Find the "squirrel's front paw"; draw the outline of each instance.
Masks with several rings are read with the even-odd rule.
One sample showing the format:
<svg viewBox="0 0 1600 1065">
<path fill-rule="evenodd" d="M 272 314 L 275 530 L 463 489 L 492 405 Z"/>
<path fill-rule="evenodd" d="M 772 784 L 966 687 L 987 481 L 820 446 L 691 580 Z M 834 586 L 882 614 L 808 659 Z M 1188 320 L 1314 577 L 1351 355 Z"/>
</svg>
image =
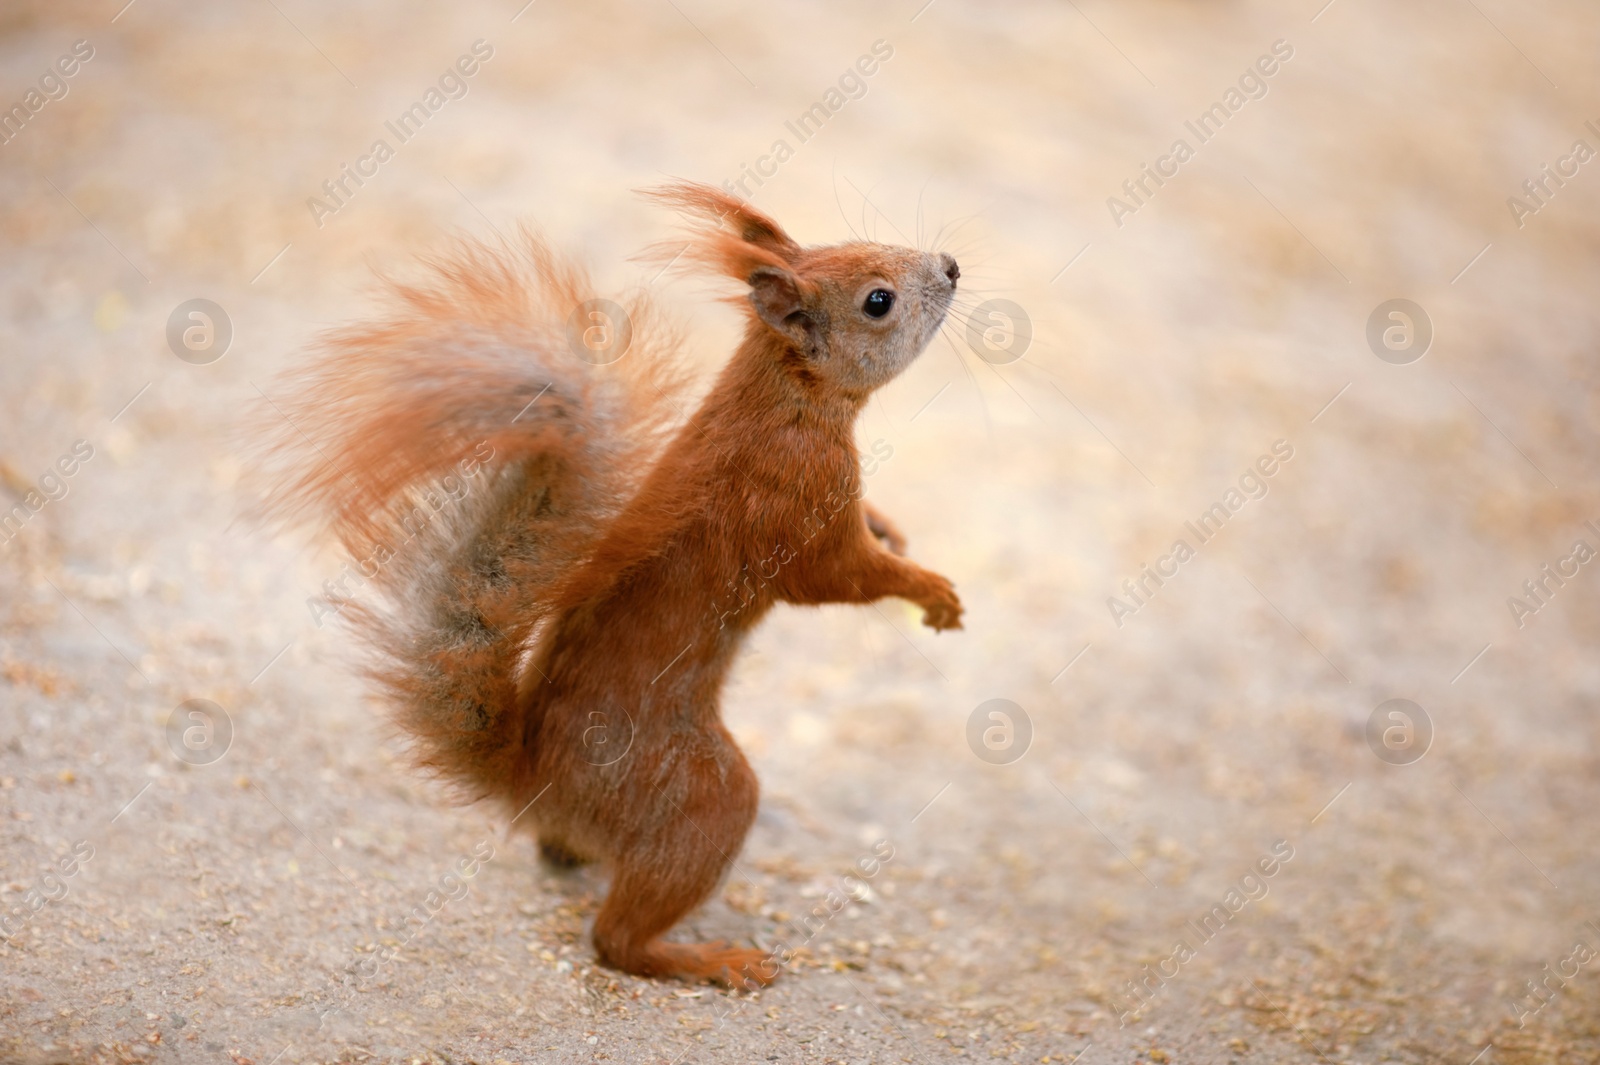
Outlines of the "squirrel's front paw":
<svg viewBox="0 0 1600 1065">
<path fill-rule="evenodd" d="M 961 619 L 963 607 L 949 579 L 936 575 L 930 575 L 936 586 L 933 594 L 919 601 L 924 609 L 923 624 L 937 631 L 962 628 Z"/>
</svg>

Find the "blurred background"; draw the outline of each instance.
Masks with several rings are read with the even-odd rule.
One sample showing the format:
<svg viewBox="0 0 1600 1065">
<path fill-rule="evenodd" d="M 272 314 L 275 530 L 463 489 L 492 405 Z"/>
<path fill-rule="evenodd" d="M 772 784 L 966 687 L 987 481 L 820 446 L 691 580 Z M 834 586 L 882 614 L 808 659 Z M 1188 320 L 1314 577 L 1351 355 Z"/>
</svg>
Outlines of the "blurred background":
<svg viewBox="0 0 1600 1065">
<path fill-rule="evenodd" d="M 1599 609 L 1596 329 L 1600 16 L 1576 0 L 1373 0 L 797 3 L 367 3 L 12 0 L 0 15 L 0 508 L 0 1059 L 54 1061 L 707 1061 L 1590 1062 L 1600 1058 L 1600 909 L 1594 897 Z M 725 888 L 681 932 L 765 944 L 787 937 L 882 840 L 893 854 L 853 902 L 816 928 L 789 974 L 755 998 L 599 970 L 584 932 L 605 887 L 601 874 L 546 875 L 526 838 L 418 778 L 347 665 L 348 639 L 307 607 L 346 560 L 311 537 L 272 537 L 247 521 L 240 426 L 319 331 L 370 312 L 373 277 L 460 233 L 490 236 L 525 219 L 592 267 L 602 293 L 646 285 L 681 320 L 705 374 L 728 356 L 740 319 L 706 287 L 633 259 L 674 225 L 633 191 L 671 177 L 738 182 L 803 243 L 869 238 L 952 251 L 974 300 L 999 300 L 971 331 L 962 319 L 868 409 L 860 438 L 892 447 L 867 491 L 908 532 L 913 557 L 953 578 L 968 608 L 965 631 L 934 636 L 906 604 L 775 611 L 738 662 L 724 712 L 763 780 L 763 811 Z M 466 884 L 440 878 L 485 847 L 492 856 Z M 1203 539 L 1187 527 L 1220 502 L 1228 521 Z M 820 102 L 828 118 L 804 141 L 791 126 Z M 419 101 L 428 115 L 403 139 L 388 128 Z M 196 299 L 215 331 L 181 342 Z"/>
</svg>

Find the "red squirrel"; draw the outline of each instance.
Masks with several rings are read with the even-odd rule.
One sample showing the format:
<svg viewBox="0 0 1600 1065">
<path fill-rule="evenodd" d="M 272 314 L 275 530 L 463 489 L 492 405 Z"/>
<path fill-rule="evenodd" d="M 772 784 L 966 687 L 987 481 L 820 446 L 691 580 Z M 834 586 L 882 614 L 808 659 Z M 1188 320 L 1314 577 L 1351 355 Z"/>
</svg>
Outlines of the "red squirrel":
<svg viewBox="0 0 1600 1065">
<path fill-rule="evenodd" d="M 599 961 L 627 973 L 763 986 L 777 976 L 777 961 L 759 949 L 666 941 L 663 935 L 717 889 L 757 814 L 758 780 L 720 718 L 719 694 L 741 642 L 774 604 L 868 603 L 892 595 L 922 606 L 925 626 L 959 630 L 962 607 L 950 581 L 904 558 L 904 536 L 863 500 L 854 425 L 870 394 L 904 370 L 929 343 L 950 309 L 960 271 L 952 256 L 866 242 L 803 248 L 766 215 L 710 186 L 681 182 L 646 193 L 692 219 L 684 260 L 738 281 L 748 322 L 741 343 L 693 414 L 678 405 L 677 339 L 641 294 L 626 306 L 626 350 L 609 363 L 576 343 L 592 293 L 587 278 L 530 235 L 493 244 L 462 239 L 419 283 L 393 283 L 386 315 L 324 336 L 316 363 L 289 376 L 287 395 L 274 399 L 272 450 L 282 462 L 265 507 L 282 520 L 322 517 L 380 594 L 340 603 L 371 653 L 367 668 L 424 766 L 535 829 L 543 858 L 557 864 L 604 862 L 612 879 L 592 932 Z M 725 593 L 757 559 L 765 564 L 738 610 L 724 610 Z"/>
</svg>

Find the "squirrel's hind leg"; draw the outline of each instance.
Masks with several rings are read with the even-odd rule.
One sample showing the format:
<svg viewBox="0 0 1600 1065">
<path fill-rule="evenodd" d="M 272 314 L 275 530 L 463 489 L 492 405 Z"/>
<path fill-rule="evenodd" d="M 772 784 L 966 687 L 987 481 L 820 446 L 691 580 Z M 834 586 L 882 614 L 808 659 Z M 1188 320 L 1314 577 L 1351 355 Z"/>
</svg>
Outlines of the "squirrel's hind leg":
<svg viewBox="0 0 1600 1065">
<path fill-rule="evenodd" d="M 594 925 L 593 938 L 601 963 L 635 975 L 656 977 L 679 976 L 697 980 L 714 980 L 732 988 L 751 988 L 768 985 L 776 977 L 778 965 L 765 951 L 717 942 L 701 944 L 666 942 L 661 937 L 712 893 L 740 846 L 756 812 L 758 790 L 754 774 L 740 757 L 737 765 L 692 781 L 690 795 L 667 806 L 664 822 L 667 827 L 648 838 L 637 839 L 614 858 L 612 885 Z"/>
</svg>

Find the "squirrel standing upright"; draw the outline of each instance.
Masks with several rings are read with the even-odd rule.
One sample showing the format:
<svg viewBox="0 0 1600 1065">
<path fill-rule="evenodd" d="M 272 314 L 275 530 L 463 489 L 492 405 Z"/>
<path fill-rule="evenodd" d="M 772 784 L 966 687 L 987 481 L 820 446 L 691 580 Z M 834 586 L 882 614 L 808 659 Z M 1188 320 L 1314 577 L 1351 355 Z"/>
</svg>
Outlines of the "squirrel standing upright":
<svg viewBox="0 0 1600 1065">
<path fill-rule="evenodd" d="M 774 604 L 868 603 L 892 595 L 920 605 L 933 630 L 960 628 L 961 606 L 950 581 L 902 557 L 905 542 L 894 525 L 863 502 L 854 424 L 869 395 L 905 369 L 932 339 L 951 305 L 960 271 L 952 256 L 865 242 L 802 248 L 766 215 L 710 186 L 679 182 L 648 194 L 695 219 L 685 257 L 747 286 L 748 329 L 699 409 L 688 415 L 675 401 L 677 341 L 641 295 L 611 322 L 613 362 L 576 342 L 595 302 L 584 275 L 531 236 L 494 245 L 463 240 L 423 284 L 396 284 L 386 317 L 326 335 L 320 362 L 294 377 L 272 449 L 286 463 L 266 501 L 280 519 L 324 518 L 384 600 L 340 603 L 372 651 L 369 670 L 426 767 L 534 825 L 544 858 L 558 863 L 605 862 L 612 879 L 592 932 L 600 962 L 632 974 L 767 984 L 777 964 L 759 949 L 665 941 L 663 935 L 715 890 L 757 814 L 758 780 L 719 717 L 719 694 L 741 641 Z M 758 558 L 762 571 L 738 610 L 718 609 L 722 594 Z"/>
</svg>

